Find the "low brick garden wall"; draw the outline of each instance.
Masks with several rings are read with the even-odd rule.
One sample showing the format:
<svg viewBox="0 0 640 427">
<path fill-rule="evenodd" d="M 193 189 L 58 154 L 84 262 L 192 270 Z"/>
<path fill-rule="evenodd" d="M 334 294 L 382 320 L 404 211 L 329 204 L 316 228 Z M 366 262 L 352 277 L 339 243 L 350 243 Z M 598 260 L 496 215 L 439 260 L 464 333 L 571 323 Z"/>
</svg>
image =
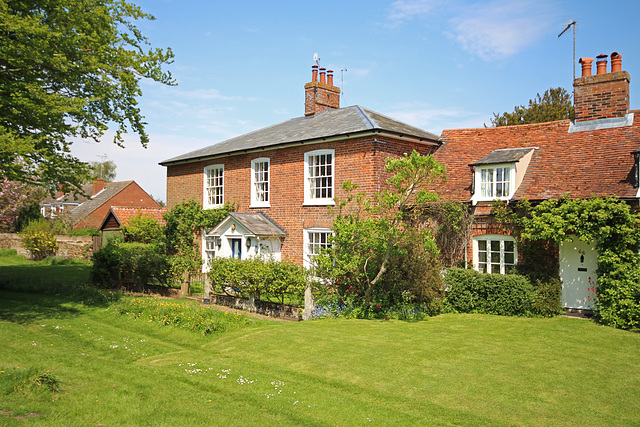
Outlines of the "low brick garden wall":
<svg viewBox="0 0 640 427">
<path fill-rule="evenodd" d="M 300 320 L 302 312 L 302 308 L 287 305 L 248 299 L 231 296 L 224 294 L 220 294 L 210 293 L 210 299 L 211 303 L 256 313 L 272 317 L 296 321 Z"/>
</svg>

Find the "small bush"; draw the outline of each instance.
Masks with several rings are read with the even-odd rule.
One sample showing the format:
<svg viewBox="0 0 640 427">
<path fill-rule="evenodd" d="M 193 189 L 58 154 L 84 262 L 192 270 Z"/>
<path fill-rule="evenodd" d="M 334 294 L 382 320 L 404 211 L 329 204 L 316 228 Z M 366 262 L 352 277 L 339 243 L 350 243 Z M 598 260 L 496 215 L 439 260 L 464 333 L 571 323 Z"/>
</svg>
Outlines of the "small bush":
<svg viewBox="0 0 640 427">
<path fill-rule="evenodd" d="M 164 231 L 162 225 L 155 219 L 144 215 L 140 212 L 136 217 L 130 219 L 122 228 L 122 232 L 126 242 L 151 243 L 157 243 L 163 241 Z"/>
<path fill-rule="evenodd" d="M 614 271 L 610 271 L 608 275 L 599 276 L 597 290 L 597 303 L 594 311 L 596 316 L 600 322 L 606 325 L 624 329 L 636 330 L 640 329 L 640 270 L 636 265 L 623 264 Z"/>
<path fill-rule="evenodd" d="M 544 296 L 545 292 L 554 294 L 558 290 L 552 286 L 553 291 L 547 289 L 537 290 L 525 276 L 514 274 L 505 275 L 493 274 L 483 274 L 473 270 L 467 270 L 456 268 L 450 268 L 445 276 L 447 291 L 445 303 L 449 310 L 462 313 L 481 313 L 498 315 L 521 316 L 550 315 L 549 311 L 553 311 L 551 304 L 538 302 L 537 297 L 547 300 Z"/>
<path fill-rule="evenodd" d="M 24 246 L 30 253 L 34 260 L 39 261 L 55 254 L 58 248 L 57 241 L 54 234 L 51 231 L 48 222 L 44 220 L 36 220 L 29 223 L 20 234 Z"/>
<path fill-rule="evenodd" d="M 91 279 L 94 285 L 109 287 L 125 285 L 132 285 L 141 290 L 145 285 L 154 284 L 168 285 L 171 279 L 169 258 L 161 253 L 156 246 L 136 243 L 124 243 L 119 239 L 110 239 L 105 246 L 93 254 L 92 258 L 93 262 L 91 273 Z"/>
</svg>

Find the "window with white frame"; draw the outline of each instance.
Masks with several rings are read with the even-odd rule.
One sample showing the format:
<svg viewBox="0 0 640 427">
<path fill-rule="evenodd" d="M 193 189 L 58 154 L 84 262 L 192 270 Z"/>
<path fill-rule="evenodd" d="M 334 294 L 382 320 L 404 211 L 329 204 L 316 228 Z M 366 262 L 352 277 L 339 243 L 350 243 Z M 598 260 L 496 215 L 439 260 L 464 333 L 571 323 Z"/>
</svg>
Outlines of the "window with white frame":
<svg viewBox="0 0 640 427">
<path fill-rule="evenodd" d="M 334 150 L 318 150 L 305 153 L 305 195 L 304 204 L 321 204 L 325 205 L 334 203 L 333 198 L 334 194 L 333 190 L 334 180 Z"/>
<path fill-rule="evenodd" d="M 474 237 L 473 246 L 474 267 L 477 271 L 489 273 L 494 273 L 507 274 L 517 263 L 517 249 L 515 241 L 512 237 L 500 235 L 487 235 L 483 236 L 478 236 Z"/>
<path fill-rule="evenodd" d="M 224 165 L 212 165 L 204 168 L 204 197 L 203 206 L 206 208 L 217 207 L 224 204 Z"/>
<path fill-rule="evenodd" d="M 252 160 L 251 165 L 252 172 L 251 173 L 251 207 L 262 207 L 269 206 L 269 186 L 270 164 L 270 158 L 260 158 Z"/>
<path fill-rule="evenodd" d="M 207 234 L 203 234 L 203 271 L 209 271 L 211 261 L 215 258 L 216 254 L 217 244 L 219 237 Z"/>
<path fill-rule="evenodd" d="M 478 166 L 476 170 L 476 187 L 479 191 L 478 199 L 482 200 L 503 199 L 509 199 L 513 194 L 515 169 L 515 165 L 494 165 L 490 166 Z"/>
<path fill-rule="evenodd" d="M 304 255 L 305 253 L 304 263 L 307 268 L 312 268 L 314 265 L 314 258 L 318 256 L 323 250 L 328 248 L 331 246 L 330 242 L 331 230 L 326 228 L 312 228 L 304 230 Z"/>
</svg>

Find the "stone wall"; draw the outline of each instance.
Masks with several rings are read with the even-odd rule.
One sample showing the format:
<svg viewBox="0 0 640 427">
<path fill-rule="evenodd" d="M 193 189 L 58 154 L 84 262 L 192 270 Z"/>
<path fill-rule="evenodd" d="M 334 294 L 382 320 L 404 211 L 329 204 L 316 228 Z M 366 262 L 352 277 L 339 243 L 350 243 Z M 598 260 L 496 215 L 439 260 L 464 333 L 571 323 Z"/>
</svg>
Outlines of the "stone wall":
<svg viewBox="0 0 640 427">
<path fill-rule="evenodd" d="M 57 235 L 56 237 L 59 247 L 55 257 L 66 258 L 89 258 L 93 252 L 93 236 L 79 236 Z M 0 233 L 0 249 L 15 249 L 19 255 L 23 255 L 29 258 L 31 254 L 24 247 L 19 235 L 15 233 Z"/>
<path fill-rule="evenodd" d="M 273 303 L 250 299 L 245 299 L 227 295 L 211 293 L 210 298 L 211 303 L 225 306 L 247 311 L 253 312 L 267 316 L 296 321 L 300 320 L 301 315 L 299 307 Z"/>
</svg>

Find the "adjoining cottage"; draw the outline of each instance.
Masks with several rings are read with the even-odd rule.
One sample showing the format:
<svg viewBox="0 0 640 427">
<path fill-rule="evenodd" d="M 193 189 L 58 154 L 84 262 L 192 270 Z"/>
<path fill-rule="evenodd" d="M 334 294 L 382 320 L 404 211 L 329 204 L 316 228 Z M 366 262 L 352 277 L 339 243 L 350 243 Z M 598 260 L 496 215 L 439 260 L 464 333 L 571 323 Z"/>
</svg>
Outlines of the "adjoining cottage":
<svg viewBox="0 0 640 427">
<path fill-rule="evenodd" d="M 479 271 L 502 274 L 518 261 L 518 249 L 514 239 L 500 230 L 490 213 L 492 201 L 498 199 L 513 202 L 527 198 L 533 203 L 565 196 L 572 198 L 586 198 L 594 196 L 615 196 L 638 207 L 638 150 L 640 146 L 640 123 L 634 121 L 635 111 L 629 111 L 629 73 L 621 70 L 621 55 L 614 51 L 611 55 L 612 69 L 607 73 L 607 55 L 598 55 L 597 74 L 591 75 L 592 58 L 581 58 L 582 77 L 575 78 L 574 85 L 575 119 L 535 124 L 487 128 L 444 130 L 441 137 L 442 145 L 435 154 L 435 158 L 447 166 L 448 180 L 439 191 L 443 196 L 470 203 L 475 215 L 473 238 L 467 254 L 468 261 Z M 592 243 L 577 241 L 562 244 L 560 251 L 560 272 L 563 283 L 562 303 L 566 308 L 591 309 L 588 300 L 589 279 L 596 280 L 597 254 Z"/>
<path fill-rule="evenodd" d="M 327 207 L 334 204 L 334 198 L 344 196 L 340 186 L 345 181 L 352 181 L 371 197 L 386 185 L 385 158 L 409 153 L 414 149 L 424 155 L 433 153 L 439 144 L 438 136 L 357 105 L 344 108 L 339 107 L 340 89 L 333 84 L 333 72 L 313 65 L 311 82 L 305 84 L 305 115 L 160 162 L 167 167 L 167 205 L 169 209 L 184 200 L 195 199 L 206 208 L 214 208 L 229 202 L 236 203 L 238 214 L 232 215 L 215 230 L 205 230 L 202 244 L 204 261 L 216 256 L 247 256 L 257 253 L 269 253 L 278 259 L 285 259 L 301 264 L 308 264 L 311 258 L 327 245 L 334 218 Z M 251 228 L 255 220 L 271 231 L 261 235 Z"/>
</svg>

